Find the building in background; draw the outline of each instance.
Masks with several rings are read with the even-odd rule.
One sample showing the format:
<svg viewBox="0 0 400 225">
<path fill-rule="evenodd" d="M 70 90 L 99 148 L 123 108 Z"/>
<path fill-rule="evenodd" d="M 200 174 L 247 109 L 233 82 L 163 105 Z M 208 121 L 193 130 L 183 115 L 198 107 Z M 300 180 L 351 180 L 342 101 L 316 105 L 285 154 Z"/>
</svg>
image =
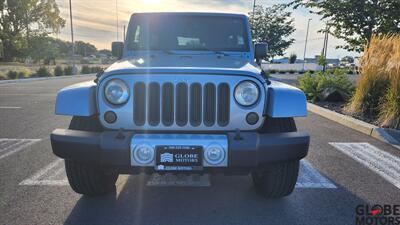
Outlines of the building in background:
<svg viewBox="0 0 400 225">
<path fill-rule="evenodd" d="M 301 59 L 297 59 L 295 63 L 294 64 L 290 64 L 289 62 L 289 58 L 287 57 L 276 59 L 271 60 L 271 63 L 265 62 L 263 65 L 263 67 L 270 70 L 283 71 L 302 71 L 303 69 L 303 62 L 304 64 L 304 70 L 322 71 L 323 67 L 318 64 L 319 58 L 321 56 L 316 56 L 313 58 L 306 58 L 305 61 Z M 340 59 L 331 59 L 327 58 L 328 68 L 336 68 L 340 66 Z"/>
</svg>

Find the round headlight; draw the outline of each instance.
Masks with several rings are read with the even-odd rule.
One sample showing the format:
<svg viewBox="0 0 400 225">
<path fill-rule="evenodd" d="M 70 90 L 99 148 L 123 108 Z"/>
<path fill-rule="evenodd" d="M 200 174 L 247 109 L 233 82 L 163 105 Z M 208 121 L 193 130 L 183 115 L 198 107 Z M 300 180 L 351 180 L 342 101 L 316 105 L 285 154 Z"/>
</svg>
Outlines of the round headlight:
<svg viewBox="0 0 400 225">
<path fill-rule="evenodd" d="M 245 106 L 250 106 L 256 103 L 259 97 L 259 89 L 257 85 L 254 82 L 250 81 L 243 81 L 236 86 L 234 95 L 236 100 L 240 105 Z"/>
<path fill-rule="evenodd" d="M 106 85 L 104 91 L 105 97 L 109 103 L 116 105 L 120 105 L 126 103 L 129 99 L 130 94 L 129 93 L 129 89 L 125 83 L 125 82 L 119 79 L 111 79 Z"/>
</svg>

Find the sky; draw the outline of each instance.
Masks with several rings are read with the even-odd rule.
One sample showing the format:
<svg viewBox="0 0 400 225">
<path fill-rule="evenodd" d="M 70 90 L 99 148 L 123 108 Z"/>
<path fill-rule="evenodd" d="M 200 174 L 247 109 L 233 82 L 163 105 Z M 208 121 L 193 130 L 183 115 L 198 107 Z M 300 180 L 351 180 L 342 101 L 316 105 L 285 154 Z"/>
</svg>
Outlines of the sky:
<svg viewBox="0 0 400 225">
<path fill-rule="evenodd" d="M 118 40 L 122 42 L 123 32 L 123 26 L 127 25 L 131 14 L 137 12 L 163 12 L 167 11 L 204 12 L 227 12 L 247 14 L 252 10 L 253 0 L 72 0 L 74 34 L 75 40 L 93 43 L 99 49 L 111 49 L 111 42 L 117 40 L 117 14 L 118 16 Z M 307 24 L 308 18 L 312 19 L 310 25 L 309 40 L 306 53 L 307 58 L 320 54 L 322 50 L 324 34 L 317 32 L 326 25 L 324 23 L 318 15 L 310 14 L 307 9 L 298 9 L 296 10 L 290 10 L 295 21 L 294 23 L 296 30 L 292 36 L 296 41 L 285 53 L 286 57 L 292 53 L 297 54 L 298 58 L 303 58 L 305 42 Z M 66 25 L 56 37 L 66 40 L 71 40 L 70 34 L 69 5 L 69 0 L 56 0 L 61 11 L 61 15 L 66 21 Z M 357 53 L 335 48 L 338 45 L 343 44 L 343 41 L 334 38 L 330 35 L 329 39 L 327 57 L 330 58 L 340 58 L 349 55 L 356 57 Z M 286 3 L 291 0 L 257 0 L 257 5 L 270 6 L 274 4 Z M 116 2 L 118 2 L 118 14 L 117 11 Z"/>
</svg>

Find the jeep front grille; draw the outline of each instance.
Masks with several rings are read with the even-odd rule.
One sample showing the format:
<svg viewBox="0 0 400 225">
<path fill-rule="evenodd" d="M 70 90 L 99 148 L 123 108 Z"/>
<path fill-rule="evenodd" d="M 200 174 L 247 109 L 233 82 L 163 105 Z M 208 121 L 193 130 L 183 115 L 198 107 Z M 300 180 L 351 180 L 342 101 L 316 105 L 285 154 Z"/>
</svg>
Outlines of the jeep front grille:
<svg viewBox="0 0 400 225">
<path fill-rule="evenodd" d="M 171 126 L 175 124 L 180 127 L 185 127 L 189 122 L 191 126 L 196 127 L 203 124 L 208 127 L 214 126 L 216 124 L 221 127 L 228 126 L 230 119 L 230 88 L 228 83 L 220 83 L 217 85 L 213 83 L 207 83 L 203 85 L 199 83 L 193 83 L 189 85 L 182 82 L 175 84 L 168 82 L 164 83 L 152 82 L 148 83 L 140 82 L 134 83 L 133 110 L 133 114 L 134 122 L 136 126 L 143 126 L 147 122 L 149 126 L 157 127 L 161 122 L 163 126 Z"/>
</svg>

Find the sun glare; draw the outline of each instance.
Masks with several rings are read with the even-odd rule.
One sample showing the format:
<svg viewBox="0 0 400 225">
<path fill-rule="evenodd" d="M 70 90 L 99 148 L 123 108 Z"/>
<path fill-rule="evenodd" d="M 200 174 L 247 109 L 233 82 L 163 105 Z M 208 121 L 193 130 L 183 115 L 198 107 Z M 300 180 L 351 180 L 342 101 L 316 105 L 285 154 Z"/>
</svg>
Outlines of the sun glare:
<svg viewBox="0 0 400 225">
<path fill-rule="evenodd" d="M 152 5 L 156 5 L 162 3 L 162 0 L 141 0 L 141 2 L 147 4 Z"/>
</svg>

